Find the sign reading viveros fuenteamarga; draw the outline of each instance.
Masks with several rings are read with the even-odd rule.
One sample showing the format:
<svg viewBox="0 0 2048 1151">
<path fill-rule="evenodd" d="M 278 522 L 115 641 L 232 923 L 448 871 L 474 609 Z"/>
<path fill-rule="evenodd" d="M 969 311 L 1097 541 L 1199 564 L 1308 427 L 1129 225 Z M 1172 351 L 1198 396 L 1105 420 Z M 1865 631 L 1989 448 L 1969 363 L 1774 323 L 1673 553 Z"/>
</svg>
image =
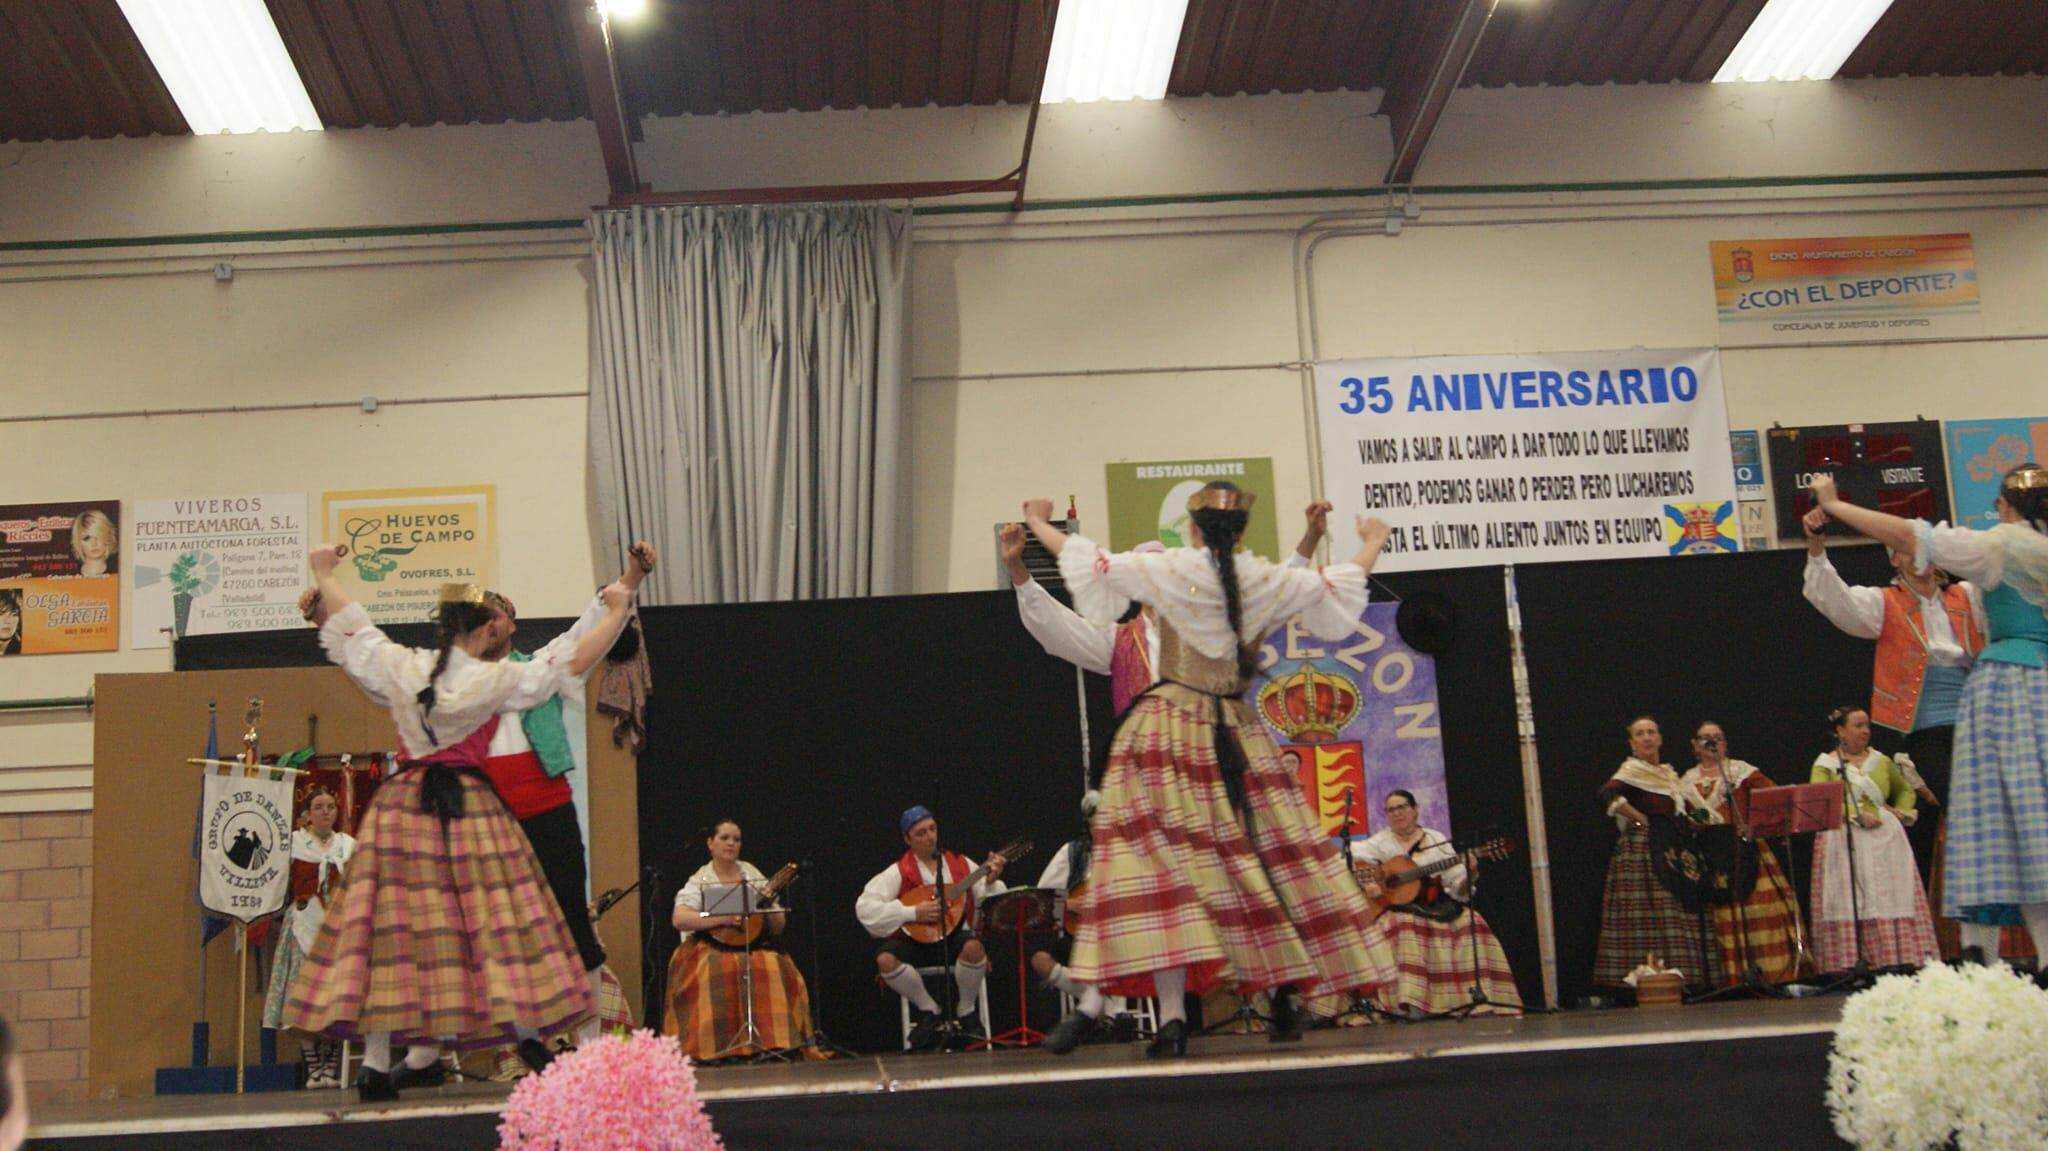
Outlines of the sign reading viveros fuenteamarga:
<svg viewBox="0 0 2048 1151">
<path fill-rule="evenodd" d="M 1380 568 L 1391 571 L 1512 563 L 1731 552 L 1739 549 L 1729 437 L 1716 350 L 1687 349 L 1356 360 L 1319 363 L 1315 371 L 1325 494 L 1347 525 L 1354 514 L 1377 516 L 1395 526 Z"/>
</svg>

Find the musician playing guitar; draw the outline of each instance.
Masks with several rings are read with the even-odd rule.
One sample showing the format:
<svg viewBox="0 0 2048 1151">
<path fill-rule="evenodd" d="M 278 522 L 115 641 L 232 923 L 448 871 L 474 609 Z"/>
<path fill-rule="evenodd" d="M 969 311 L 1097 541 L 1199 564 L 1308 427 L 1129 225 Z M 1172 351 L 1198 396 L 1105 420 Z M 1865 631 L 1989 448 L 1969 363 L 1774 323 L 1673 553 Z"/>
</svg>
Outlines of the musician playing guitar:
<svg viewBox="0 0 2048 1151">
<path fill-rule="evenodd" d="M 913 1049 L 928 1048 L 941 1032 L 940 1008 L 915 968 L 941 965 L 951 957 L 957 1014 L 965 1031 L 978 1034 L 975 1004 L 988 969 L 987 953 L 970 926 L 974 906 L 985 896 L 1006 890 L 1000 879 L 1006 858 L 992 853 L 978 873 L 968 859 L 950 851 L 938 858 L 938 824 L 929 809 L 914 805 L 900 816 L 899 829 L 907 848 L 902 858 L 870 879 L 856 902 L 856 916 L 872 936 L 881 941 L 876 958 L 880 980 L 911 1004 L 914 1023 L 909 1042 Z M 908 904 L 903 899 L 938 884 L 943 861 L 947 901 L 960 907 L 943 911 L 937 900 L 927 897 Z M 911 929 L 936 937 L 942 925 L 950 928 L 941 941 L 920 942 L 909 935 Z"/>
<path fill-rule="evenodd" d="M 741 906 L 730 890 L 740 884 L 752 889 L 755 907 L 781 908 L 777 893 L 796 875 L 796 864 L 785 865 L 772 879 L 741 857 L 742 827 L 733 819 L 717 819 L 703 830 L 703 843 L 710 860 L 687 878 L 676 893 L 670 921 L 682 937 L 670 961 L 663 1031 L 680 1039 L 684 1054 L 699 1062 L 729 1058 L 749 1058 L 761 1052 L 796 1048 L 811 1039 L 812 1025 L 807 985 L 792 959 L 776 944 L 788 917 L 781 909 L 749 915 L 729 914 L 720 908 Z M 754 1025 L 764 1042 L 734 1048 L 735 1035 L 744 1028 L 750 991 Z"/>
<path fill-rule="evenodd" d="M 1474 960 L 1471 933 L 1478 933 L 1480 981 L 1490 1002 L 1479 1010 L 1518 1013 L 1520 1001 L 1503 949 L 1482 916 L 1464 904 L 1479 866 L 1479 852 L 1466 852 L 1458 863 L 1424 879 L 1425 893 L 1411 903 L 1398 903 L 1374 922 L 1372 932 L 1386 934 L 1399 960 L 1400 978 L 1376 992 L 1380 1007 L 1391 1013 L 1419 1016 L 1461 1008 L 1471 1002 Z M 1409 882 L 1414 871 L 1457 858 L 1448 837 L 1421 825 L 1414 795 L 1406 790 L 1393 790 L 1385 800 L 1386 827 L 1354 846 L 1354 865 L 1368 899 L 1386 901 L 1390 887 Z"/>
</svg>

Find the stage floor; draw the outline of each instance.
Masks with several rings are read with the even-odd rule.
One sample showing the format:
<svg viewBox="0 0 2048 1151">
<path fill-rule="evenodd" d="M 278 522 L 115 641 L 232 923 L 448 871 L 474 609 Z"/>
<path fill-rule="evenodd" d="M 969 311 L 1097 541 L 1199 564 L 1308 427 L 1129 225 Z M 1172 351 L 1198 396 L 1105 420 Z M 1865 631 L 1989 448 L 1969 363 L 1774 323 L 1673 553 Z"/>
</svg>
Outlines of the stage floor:
<svg viewBox="0 0 2048 1151">
<path fill-rule="evenodd" d="M 1656 1067 L 1710 1067 L 1744 1060 L 1714 1058 L 1714 1043 L 1787 1061 L 1817 1109 L 1827 1041 L 1841 1013 L 1840 998 L 1699 1005 L 1667 1010 L 1614 1010 L 1318 1030 L 1297 1045 L 1274 1046 L 1260 1036 L 1218 1036 L 1194 1041 L 1185 1060 L 1147 1060 L 1135 1045 L 1094 1045 L 1063 1058 L 1032 1050 L 913 1056 L 869 1056 L 805 1064 L 700 1069 L 700 1092 L 730 1147 L 782 1146 L 805 1114 L 834 1126 L 802 1140 L 809 1145 L 869 1146 L 847 1124 L 973 1104 L 986 1113 L 986 1098 L 1041 1100 L 1044 1108 L 1066 1095 L 1150 1096 L 1175 1115 L 1198 1118 L 1204 1106 L 1241 1106 L 1258 1084 L 1346 1084 L 1362 1089 L 1404 1081 L 1470 1085 L 1519 1068 L 1537 1072 L 1528 1090 L 1543 1092 L 1547 1067 L 1555 1067 L 1559 1105 L 1583 1091 L 1602 1066 L 1625 1078 L 1662 1077 Z M 195 1136 L 260 1147 L 275 1137 L 300 1148 L 340 1135 L 350 1146 L 495 1145 L 491 1132 L 510 1085 L 466 1082 L 412 1093 L 396 1103 L 363 1105 L 348 1091 L 330 1090 L 243 1096 L 134 1098 L 50 1106 L 36 1111 L 32 1146 L 68 1148 L 196 1146 Z M 1754 1102 L 1754 1087 L 1736 1067 L 1729 1085 Z M 981 1146 L 1033 1145 L 989 1136 L 983 1128 Z M 1110 1138 L 1102 1147 L 1158 1145 Z M 1687 1099 L 1706 1100 L 1685 1084 L 1673 1084 Z M 1606 1093 L 1608 1111 L 1630 1097 Z M 1566 1076 L 1585 1081 L 1562 1090 Z"/>
</svg>

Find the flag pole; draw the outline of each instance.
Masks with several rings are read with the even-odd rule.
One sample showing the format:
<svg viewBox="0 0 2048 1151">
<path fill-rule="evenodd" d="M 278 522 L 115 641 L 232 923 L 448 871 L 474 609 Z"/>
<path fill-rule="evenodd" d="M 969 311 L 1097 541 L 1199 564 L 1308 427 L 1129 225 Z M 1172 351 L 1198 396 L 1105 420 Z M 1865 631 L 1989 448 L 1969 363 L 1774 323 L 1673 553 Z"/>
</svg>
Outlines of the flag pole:
<svg viewBox="0 0 2048 1151">
<path fill-rule="evenodd" d="M 236 1065 L 236 1093 L 241 1094 L 245 1092 L 247 978 L 248 966 L 246 948 L 246 924 L 238 921 L 236 925 L 236 945 L 238 976 Z"/>
</svg>

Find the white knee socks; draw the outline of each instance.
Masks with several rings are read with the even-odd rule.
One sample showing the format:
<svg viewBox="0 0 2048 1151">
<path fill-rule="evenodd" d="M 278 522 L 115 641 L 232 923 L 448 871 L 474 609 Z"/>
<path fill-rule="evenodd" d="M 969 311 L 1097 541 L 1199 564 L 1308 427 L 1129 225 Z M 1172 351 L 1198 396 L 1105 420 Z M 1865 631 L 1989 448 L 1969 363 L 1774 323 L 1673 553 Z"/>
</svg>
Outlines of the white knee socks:
<svg viewBox="0 0 2048 1151">
<path fill-rule="evenodd" d="M 961 960 L 956 962 L 953 969 L 957 988 L 956 1014 L 963 1018 L 975 1013 L 977 997 L 989 967 L 986 960 L 975 966 Z"/>
<path fill-rule="evenodd" d="M 441 1055 L 440 1045 L 416 1045 L 410 1046 L 403 1062 L 406 1068 L 414 1070 L 423 1070 L 437 1061 Z"/>
<path fill-rule="evenodd" d="M 909 965 L 900 965 L 882 977 L 885 984 L 919 1010 L 930 1013 L 938 1010 L 937 1004 L 925 986 L 922 977 Z"/>
<path fill-rule="evenodd" d="M 2000 939 L 2001 929 L 1997 926 L 1958 921 L 1959 941 L 1963 948 L 1977 947 L 1987 962 L 1994 961 L 2000 957 Z"/>
<path fill-rule="evenodd" d="M 2020 911 L 2044 968 L 2048 968 L 2048 903 L 2020 904 Z"/>
<path fill-rule="evenodd" d="M 390 1032 L 369 1033 L 363 1040 L 364 1050 L 362 1062 L 363 1067 L 372 1071 L 388 1074 L 391 1068 L 391 1055 L 392 1045 Z"/>
<path fill-rule="evenodd" d="M 1185 995 L 1185 971 L 1181 967 L 1153 973 L 1153 979 L 1158 1000 L 1158 1023 L 1163 1024 L 1174 1021 L 1186 1022 Z"/>
</svg>

